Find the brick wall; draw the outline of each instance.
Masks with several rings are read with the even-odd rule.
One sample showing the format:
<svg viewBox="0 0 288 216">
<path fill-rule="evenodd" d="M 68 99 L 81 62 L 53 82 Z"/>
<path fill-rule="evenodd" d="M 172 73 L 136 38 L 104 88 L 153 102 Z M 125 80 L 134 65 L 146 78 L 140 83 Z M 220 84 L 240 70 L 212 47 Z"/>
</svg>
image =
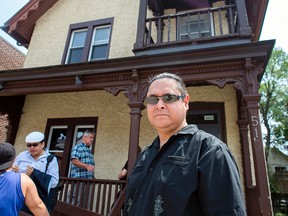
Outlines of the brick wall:
<svg viewBox="0 0 288 216">
<path fill-rule="evenodd" d="M 4 115 L 0 115 L 0 142 L 2 143 L 6 141 L 7 131 L 7 127 L 9 123 L 8 120 L 8 115 L 6 114 Z"/>
<path fill-rule="evenodd" d="M 0 35 L 0 70 L 8 70 L 22 68 L 24 63 L 24 62 L 26 55 L 19 51 L 15 48 L 8 42 L 2 37 Z"/>
</svg>

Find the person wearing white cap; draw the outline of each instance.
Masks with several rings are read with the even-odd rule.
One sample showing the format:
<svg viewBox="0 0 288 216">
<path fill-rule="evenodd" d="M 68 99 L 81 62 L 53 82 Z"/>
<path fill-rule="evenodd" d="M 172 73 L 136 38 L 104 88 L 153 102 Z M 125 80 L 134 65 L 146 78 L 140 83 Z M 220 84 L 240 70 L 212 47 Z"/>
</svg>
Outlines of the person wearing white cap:
<svg viewBox="0 0 288 216">
<path fill-rule="evenodd" d="M 19 212 L 22 208 L 24 204 L 29 208 L 34 215 L 39 216 L 48 216 L 49 214 L 46 207 L 43 202 L 38 195 L 36 187 L 32 180 L 24 173 L 18 173 L 12 172 L 12 165 L 15 159 L 16 152 L 13 146 L 9 143 L 0 143 L 0 201 L 0 215 L 11 216 L 17 216 Z"/>
<path fill-rule="evenodd" d="M 13 167 L 16 172 L 25 173 L 33 180 L 37 187 L 39 195 L 45 204 L 49 212 L 53 211 L 52 210 L 51 204 L 51 198 L 55 192 L 55 189 L 59 181 L 59 169 L 57 159 L 56 157 L 53 157 L 52 161 L 48 163 L 48 167 L 46 167 L 47 163 L 47 159 L 50 154 L 45 148 L 44 136 L 43 132 L 35 131 L 28 134 L 25 139 L 26 145 L 28 150 L 22 152 L 17 156 Z M 26 207 L 24 207 L 23 210 L 25 212 L 30 213 Z"/>
</svg>

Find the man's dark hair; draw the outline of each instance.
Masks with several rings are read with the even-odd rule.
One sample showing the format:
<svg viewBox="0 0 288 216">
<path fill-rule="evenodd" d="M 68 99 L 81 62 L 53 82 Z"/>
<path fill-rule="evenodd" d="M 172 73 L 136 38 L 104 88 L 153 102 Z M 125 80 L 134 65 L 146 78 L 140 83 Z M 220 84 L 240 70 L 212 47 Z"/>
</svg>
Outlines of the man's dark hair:
<svg viewBox="0 0 288 216">
<path fill-rule="evenodd" d="M 164 79 L 162 78 L 174 79 L 176 82 L 177 80 L 178 88 L 182 94 L 186 95 L 187 93 L 186 86 L 182 79 L 182 78 L 177 75 L 172 73 L 165 72 L 160 74 L 159 74 L 151 78 L 149 81 L 148 90 L 150 86 L 155 80 Z"/>
</svg>

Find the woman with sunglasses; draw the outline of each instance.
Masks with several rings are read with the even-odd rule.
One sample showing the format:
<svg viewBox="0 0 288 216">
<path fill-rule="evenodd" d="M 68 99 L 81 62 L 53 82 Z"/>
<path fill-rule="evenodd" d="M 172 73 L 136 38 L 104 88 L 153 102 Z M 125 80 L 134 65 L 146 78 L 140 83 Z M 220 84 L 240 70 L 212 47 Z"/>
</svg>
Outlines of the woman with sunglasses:
<svg viewBox="0 0 288 216">
<path fill-rule="evenodd" d="M 212 135 L 198 129 L 196 125 L 188 125 L 186 121 L 186 114 L 189 108 L 189 97 L 185 85 L 180 77 L 170 73 L 163 73 L 151 79 L 149 83 L 146 99 L 147 116 L 152 126 L 157 130 L 158 136 L 154 139 L 153 143 L 141 152 L 128 179 L 126 195 L 126 199 L 124 215 L 127 216 L 133 215 L 142 216 L 152 215 L 157 216 L 186 216 L 190 215 L 197 216 L 205 215 L 206 216 L 218 215 L 233 216 L 242 216 L 246 215 L 239 174 L 235 160 L 226 144 Z"/>
<path fill-rule="evenodd" d="M 39 195 L 45 204 L 49 212 L 52 212 L 51 205 L 51 198 L 59 181 L 59 169 L 57 159 L 55 156 L 46 168 L 48 162 L 47 159 L 50 154 L 45 148 L 44 135 L 42 132 L 35 131 L 28 134 L 25 139 L 27 150 L 22 152 L 16 157 L 12 170 L 16 172 L 25 173 L 33 180 L 37 187 Z M 30 213 L 30 212 L 26 206 L 23 208 L 23 212 Z"/>
</svg>

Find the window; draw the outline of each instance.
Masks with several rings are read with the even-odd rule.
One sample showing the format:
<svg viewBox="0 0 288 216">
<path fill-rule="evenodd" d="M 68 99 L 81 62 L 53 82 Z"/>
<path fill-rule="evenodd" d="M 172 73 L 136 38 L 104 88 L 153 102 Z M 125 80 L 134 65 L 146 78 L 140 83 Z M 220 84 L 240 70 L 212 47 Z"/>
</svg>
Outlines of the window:
<svg viewBox="0 0 288 216">
<path fill-rule="evenodd" d="M 275 172 L 282 172 L 287 170 L 286 167 L 282 167 L 278 166 L 278 168 L 276 165 L 275 170 Z"/>
<path fill-rule="evenodd" d="M 103 27 L 99 27 L 94 29 L 93 39 L 92 42 L 90 50 L 90 54 L 89 59 L 91 60 L 106 59 L 108 56 L 108 50 L 110 31 L 110 26 L 105 26 Z"/>
<path fill-rule="evenodd" d="M 190 15 L 181 17 L 180 18 L 180 27 L 179 25 L 180 31 L 179 36 L 179 40 L 191 39 L 195 39 L 199 38 L 212 36 L 212 24 L 211 26 L 212 20 L 212 16 L 211 16 L 207 13 L 203 14 Z"/>
<path fill-rule="evenodd" d="M 60 176 L 69 176 L 70 166 L 70 157 L 71 149 L 80 141 L 85 130 L 90 130 L 96 133 L 97 129 L 97 125 L 98 119 L 97 117 L 82 117 L 80 118 L 66 118 L 48 119 L 46 125 L 45 134 L 48 140 L 45 140 L 47 149 L 49 150 L 49 152 L 56 155 L 58 159 L 59 168 L 60 172 Z M 96 135 L 93 144 L 91 151 L 94 152 L 95 147 Z"/>
<path fill-rule="evenodd" d="M 104 19 L 88 22 L 70 25 L 70 27 L 67 39 L 63 57 L 62 64 L 76 63 L 81 62 L 85 62 L 95 60 L 100 60 L 108 58 L 109 48 L 111 36 L 111 31 L 113 22 L 113 18 L 107 18 L 109 19 Z"/>
<path fill-rule="evenodd" d="M 81 62 L 81 61 L 83 54 L 85 42 L 86 37 L 87 33 L 87 29 L 85 29 L 81 30 L 72 32 L 72 37 L 71 39 L 67 57 L 67 63 L 72 63 Z"/>
</svg>

